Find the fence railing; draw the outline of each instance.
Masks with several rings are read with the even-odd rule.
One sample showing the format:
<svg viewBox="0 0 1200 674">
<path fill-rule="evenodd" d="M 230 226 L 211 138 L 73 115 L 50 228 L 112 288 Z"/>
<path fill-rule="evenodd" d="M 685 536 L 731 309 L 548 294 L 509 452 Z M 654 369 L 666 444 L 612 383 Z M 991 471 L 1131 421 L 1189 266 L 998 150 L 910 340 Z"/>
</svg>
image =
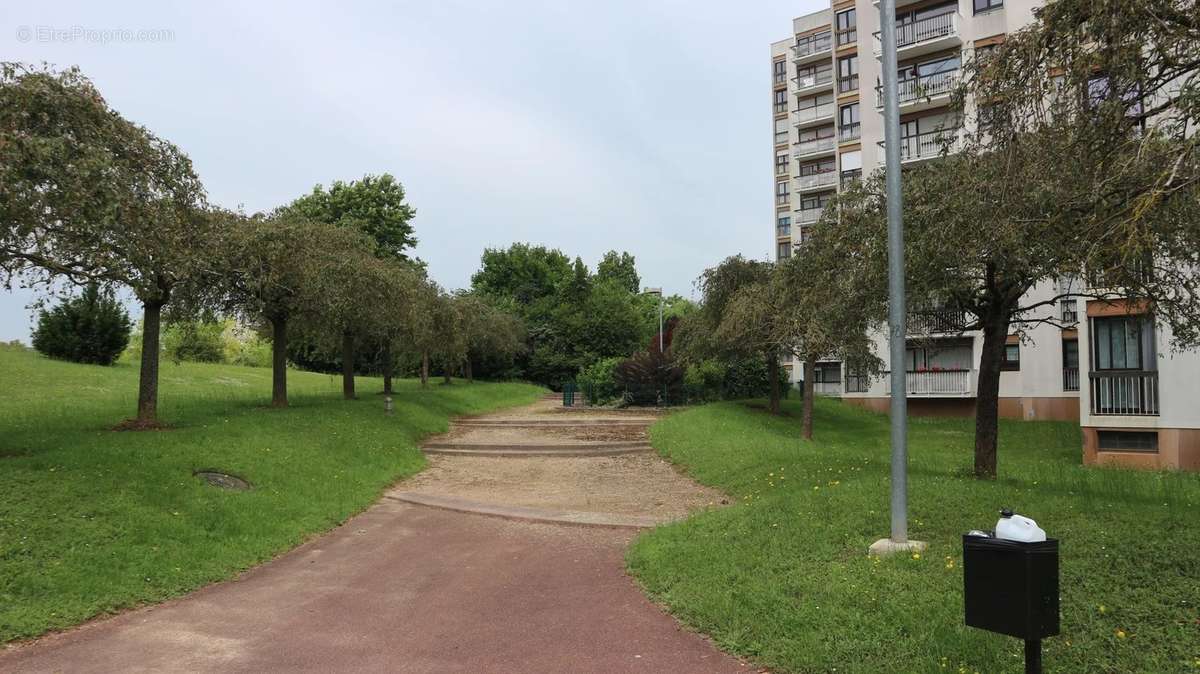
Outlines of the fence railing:
<svg viewBox="0 0 1200 674">
<path fill-rule="evenodd" d="M 896 46 L 898 50 L 908 46 L 931 40 L 956 34 L 958 30 L 958 12 L 948 12 L 914 21 L 896 24 Z M 882 49 L 879 30 L 873 33 L 875 40 L 875 50 L 878 54 Z"/>
<path fill-rule="evenodd" d="M 820 53 L 829 51 L 832 46 L 831 34 L 826 32 L 821 34 L 813 36 L 809 38 L 800 40 L 793 46 L 794 58 L 801 58 Z"/>
<path fill-rule="evenodd" d="M 902 161 L 933 158 L 941 155 L 944 149 L 952 152 L 955 145 L 958 140 L 958 129 L 939 129 L 900 138 L 900 152 Z"/>
<path fill-rule="evenodd" d="M 860 138 L 861 134 L 861 123 L 855 121 L 854 123 L 846 124 L 839 127 L 839 133 L 840 141 L 843 142 L 851 141 Z"/>
<path fill-rule="evenodd" d="M 834 111 L 834 105 L 830 103 L 820 105 L 803 107 L 794 111 L 797 124 L 809 122 L 814 120 L 832 116 Z"/>
<path fill-rule="evenodd" d="M 907 321 L 907 334 L 959 333 L 963 332 L 971 321 L 970 316 L 966 311 L 950 309 L 932 308 L 934 309 L 915 309 L 908 312 Z"/>
<path fill-rule="evenodd" d="M 846 374 L 846 391 L 853 393 L 866 393 L 869 389 L 870 378 L 866 375 L 850 374 Z"/>
<path fill-rule="evenodd" d="M 1080 386 L 1079 371 L 1077 367 L 1063 367 L 1063 391 L 1080 391 Z"/>
<path fill-rule="evenodd" d="M 1145 371 L 1125 372 L 1102 372 L 1089 372 L 1091 414 L 1099 415 L 1155 416 L 1159 415 L 1158 373 Z"/>
<path fill-rule="evenodd" d="M 826 186 L 834 186 L 837 182 L 837 172 L 832 170 L 800 176 L 796 179 L 798 190 L 813 189 Z"/>
<path fill-rule="evenodd" d="M 942 370 L 906 371 L 906 390 L 908 395 L 915 396 L 960 395 L 964 396 L 973 395 L 975 391 L 976 370 L 967 370 L 947 369 Z M 882 373 L 885 377 L 885 381 L 890 381 L 891 371 Z"/>
<path fill-rule="evenodd" d="M 842 386 L 841 382 L 814 382 L 813 385 L 814 393 L 818 395 L 827 395 L 831 396 L 836 395 L 841 395 L 842 391 Z"/>
<path fill-rule="evenodd" d="M 837 141 L 834 135 L 803 141 L 796 144 L 796 149 L 794 156 L 798 157 L 813 153 L 832 150 L 836 145 Z"/>
<path fill-rule="evenodd" d="M 959 71 L 953 70 L 900 80 L 897 85 L 898 96 L 897 101 L 902 105 L 926 98 L 951 93 L 958 79 Z M 877 96 L 877 107 L 882 108 L 883 104 L 883 90 L 881 85 L 876 87 Z"/>
</svg>

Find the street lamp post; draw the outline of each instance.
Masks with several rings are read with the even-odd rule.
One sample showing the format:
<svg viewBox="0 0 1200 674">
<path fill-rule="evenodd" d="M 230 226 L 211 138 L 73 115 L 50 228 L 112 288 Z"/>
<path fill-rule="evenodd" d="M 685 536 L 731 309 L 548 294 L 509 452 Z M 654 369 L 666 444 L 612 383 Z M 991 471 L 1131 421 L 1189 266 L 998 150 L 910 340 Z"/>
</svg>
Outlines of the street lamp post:
<svg viewBox="0 0 1200 674">
<path fill-rule="evenodd" d="M 882 80 L 884 108 L 886 200 L 888 227 L 890 376 L 891 380 L 890 414 L 891 434 L 891 537 L 879 540 L 870 546 L 870 555 L 885 555 L 900 551 L 919 550 L 926 546 L 923 542 L 909 540 L 907 534 L 907 397 L 905 363 L 906 308 L 905 299 L 904 248 L 901 194 L 901 160 L 896 41 L 895 0 L 879 0 Z"/>
</svg>

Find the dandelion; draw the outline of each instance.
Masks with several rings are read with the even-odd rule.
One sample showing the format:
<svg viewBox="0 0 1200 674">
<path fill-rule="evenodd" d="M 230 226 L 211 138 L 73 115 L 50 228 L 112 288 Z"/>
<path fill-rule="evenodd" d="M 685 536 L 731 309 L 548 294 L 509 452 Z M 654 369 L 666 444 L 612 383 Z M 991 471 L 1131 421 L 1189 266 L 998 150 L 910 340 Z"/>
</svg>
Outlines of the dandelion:
<svg viewBox="0 0 1200 674">
<path fill-rule="evenodd" d="M 1099 605 L 1098 608 L 1099 613 L 1104 614 L 1106 613 L 1106 607 L 1103 605 Z"/>
<path fill-rule="evenodd" d="M 1125 639 L 1127 635 L 1125 631 L 1121 629 L 1118 628 L 1115 632 L 1116 637 L 1119 639 Z"/>
<path fill-rule="evenodd" d="M 921 558 L 920 554 L 915 552 L 912 555 L 912 559 L 915 560 L 920 560 Z"/>
</svg>

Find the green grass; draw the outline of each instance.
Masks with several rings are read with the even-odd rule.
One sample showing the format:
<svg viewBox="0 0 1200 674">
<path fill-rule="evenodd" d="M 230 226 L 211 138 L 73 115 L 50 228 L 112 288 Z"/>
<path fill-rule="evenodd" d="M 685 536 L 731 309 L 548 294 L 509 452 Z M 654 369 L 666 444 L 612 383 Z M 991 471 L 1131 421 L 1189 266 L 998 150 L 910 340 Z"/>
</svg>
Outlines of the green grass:
<svg viewBox="0 0 1200 674">
<path fill-rule="evenodd" d="M 446 430 L 449 417 L 534 401 L 543 390 L 528 384 L 432 385 L 423 391 L 415 381 L 398 381 L 394 417 L 384 416 L 378 380 L 359 378 L 360 401 L 341 401 L 340 378 L 301 372 L 290 372 L 291 409 L 275 410 L 263 407 L 270 394 L 270 370 L 230 366 L 164 363 L 161 370 L 160 415 L 172 430 L 119 433 L 108 429 L 135 411 L 137 372 L 133 366 L 97 367 L 51 361 L 25 349 L 1 348 L 0 361 L 0 643 L 80 623 L 93 616 L 143 603 L 159 601 L 233 575 L 340 523 L 373 502 L 388 485 L 423 468 L 424 461 L 416 446 L 422 436 Z M 254 485 L 252 492 L 228 492 L 203 484 L 191 472 L 211 467 L 242 476 Z"/>
<path fill-rule="evenodd" d="M 715 404 L 674 414 L 651 428 L 653 446 L 701 482 L 722 488 L 736 503 L 642 535 L 627 554 L 628 567 L 650 593 L 685 622 L 712 636 L 721 647 L 783 672 L 1018 672 L 1023 662 L 1021 641 L 963 626 L 960 534 L 974 528 L 992 529 L 1002 505 L 1032 517 L 1061 543 L 1061 635 L 1044 642 L 1047 672 L 1200 672 L 1200 475 L 1082 468 L 1079 427 L 1075 423 L 1002 421 L 998 481 L 983 483 L 970 477 L 973 425 L 967 419 L 913 419 L 910 425 L 909 536 L 930 543 L 918 560 L 906 555 L 878 561 L 865 555 L 869 543 L 888 534 L 889 522 L 888 419 L 824 398 L 817 401 L 814 442 L 799 441 L 799 402 L 785 403 L 786 418 L 774 418 L 739 403 Z"/>
</svg>

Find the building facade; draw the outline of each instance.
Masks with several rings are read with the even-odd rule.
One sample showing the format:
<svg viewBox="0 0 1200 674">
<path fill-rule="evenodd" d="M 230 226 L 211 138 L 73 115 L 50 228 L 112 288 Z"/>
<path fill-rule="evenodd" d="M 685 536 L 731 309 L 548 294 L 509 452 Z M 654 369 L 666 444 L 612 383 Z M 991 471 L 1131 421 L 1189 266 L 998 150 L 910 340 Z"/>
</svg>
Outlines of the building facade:
<svg viewBox="0 0 1200 674">
<path fill-rule="evenodd" d="M 1169 336 L 1144 306 L 1070 298 L 1044 310 L 1063 326 L 1035 323 L 1009 337 L 1000 386 L 1000 415 L 1007 418 L 1079 421 L 1082 430 L 1084 459 L 1086 463 L 1116 462 L 1139 467 L 1200 469 L 1200 353 L 1171 353 Z M 793 20 L 792 36 L 771 45 L 775 218 L 772 231 L 776 259 L 789 258 L 839 187 L 885 165 L 878 5 L 870 0 L 834 0 L 829 8 Z M 902 163 L 908 164 L 935 159 L 958 132 L 949 99 L 964 60 L 1003 42 L 1005 35 L 1031 22 L 1037 2 L 1030 0 L 896 0 L 896 27 Z M 934 415 L 969 415 L 974 413 L 982 335 L 961 329 L 969 317 L 940 307 L 910 307 L 906 369 L 910 413 Z M 859 377 L 837 362 L 821 362 L 814 373 L 816 392 L 880 411 L 888 410 L 889 381 Z M 1070 289 L 1070 281 L 1056 281 L 1031 290 L 1031 299 L 1055 297 Z M 876 335 L 876 354 L 888 361 L 887 334 Z M 794 383 L 802 377 L 799 362 L 786 364 Z"/>
</svg>

